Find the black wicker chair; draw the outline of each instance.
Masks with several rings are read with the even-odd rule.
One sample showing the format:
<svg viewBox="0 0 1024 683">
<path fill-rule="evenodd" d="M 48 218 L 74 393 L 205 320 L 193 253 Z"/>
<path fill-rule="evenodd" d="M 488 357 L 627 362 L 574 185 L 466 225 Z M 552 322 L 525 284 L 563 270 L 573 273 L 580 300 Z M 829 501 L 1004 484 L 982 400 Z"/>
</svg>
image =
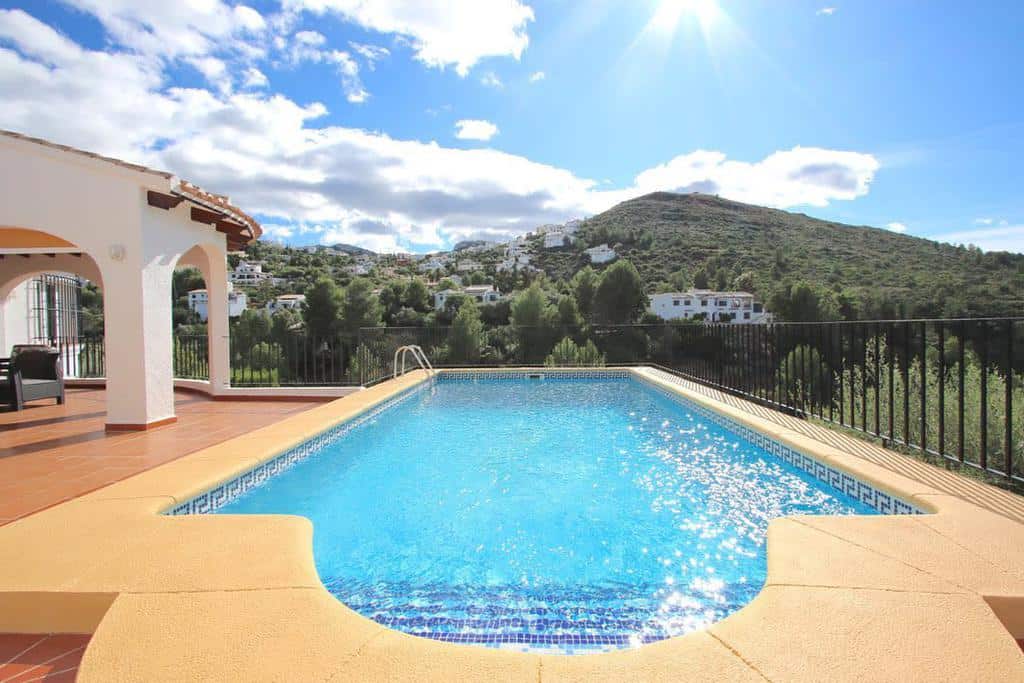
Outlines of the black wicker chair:
<svg viewBox="0 0 1024 683">
<path fill-rule="evenodd" d="M 64 384 L 59 352 L 49 347 L 41 345 L 16 345 L 10 358 L 0 360 L 0 401 L 8 403 L 14 410 L 21 410 L 26 402 L 49 398 L 55 398 L 58 405 L 64 403 Z"/>
</svg>

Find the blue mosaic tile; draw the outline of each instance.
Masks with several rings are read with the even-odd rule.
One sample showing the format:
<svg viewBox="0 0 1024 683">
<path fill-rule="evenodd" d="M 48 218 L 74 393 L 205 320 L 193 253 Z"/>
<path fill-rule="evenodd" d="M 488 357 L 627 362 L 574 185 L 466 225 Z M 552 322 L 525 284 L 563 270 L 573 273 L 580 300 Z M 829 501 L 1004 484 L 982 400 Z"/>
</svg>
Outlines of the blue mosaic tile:
<svg viewBox="0 0 1024 683">
<path fill-rule="evenodd" d="M 165 513 L 170 515 L 203 514 L 215 511 L 277 474 L 285 470 L 346 435 L 351 430 L 375 418 L 392 407 L 415 395 L 435 382 L 487 380 L 517 380 L 539 376 L 546 380 L 625 379 L 635 376 L 625 369 L 537 369 L 539 370 L 478 371 L 443 370 L 431 379 L 387 400 L 365 413 L 327 430 L 305 442 L 190 500 L 175 506 Z M 704 407 L 641 377 L 645 384 L 712 422 L 733 432 L 786 462 L 808 473 L 824 483 L 872 507 L 883 514 L 922 514 L 919 509 L 852 477 L 848 473 L 838 470 L 794 450 L 713 410 Z M 661 373 L 663 379 L 676 384 L 684 384 L 681 379 L 666 373 Z"/>
<path fill-rule="evenodd" d="M 274 476 L 286 470 L 346 435 L 353 429 L 377 417 L 384 412 L 424 390 L 433 383 L 433 379 L 408 389 L 344 423 L 337 425 L 267 461 L 257 465 L 246 472 L 164 512 L 168 515 L 204 514 L 213 512 Z"/>
<path fill-rule="evenodd" d="M 829 486 L 864 503 L 882 514 L 924 514 L 921 510 L 912 505 L 855 478 L 849 474 L 792 449 L 715 411 L 700 405 L 641 376 L 639 379 L 652 388 L 719 426 L 729 430 L 795 467 L 804 471 Z M 686 381 L 667 373 L 659 373 L 660 378 L 674 384 L 684 385 Z"/>
<path fill-rule="evenodd" d="M 622 369 L 543 369 L 539 368 L 535 370 L 470 370 L 448 369 L 441 371 L 437 377 L 438 381 L 445 382 L 491 380 L 520 380 L 524 379 L 567 380 L 620 379 L 626 379 L 631 376 L 628 370 Z"/>
</svg>

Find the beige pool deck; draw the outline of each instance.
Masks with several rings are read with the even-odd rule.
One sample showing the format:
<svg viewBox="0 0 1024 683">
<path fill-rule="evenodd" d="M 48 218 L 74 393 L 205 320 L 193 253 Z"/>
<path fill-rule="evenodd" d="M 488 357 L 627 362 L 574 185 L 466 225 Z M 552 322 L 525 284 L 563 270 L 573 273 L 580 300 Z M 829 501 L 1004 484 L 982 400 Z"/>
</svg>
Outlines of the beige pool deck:
<svg viewBox="0 0 1024 683">
<path fill-rule="evenodd" d="M 1024 657 L 1014 638 L 1024 638 L 1024 504 L 1013 495 L 883 450 L 832 434 L 819 435 L 809 426 L 642 367 L 629 371 L 694 400 L 931 512 L 925 515 L 852 517 L 790 517 L 772 521 L 768 534 L 768 580 L 763 590 L 747 607 L 703 631 L 625 651 L 581 656 L 538 655 L 441 643 L 391 631 L 347 609 L 324 589 L 314 567 L 311 524 L 301 517 L 225 515 L 165 516 L 159 513 L 428 378 L 420 371 L 311 409 L 0 527 L 0 633 L 92 633 L 78 670 L 79 681 L 463 681 L 659 680 L 998 681 L 1024 680 Z"/>
</svg>

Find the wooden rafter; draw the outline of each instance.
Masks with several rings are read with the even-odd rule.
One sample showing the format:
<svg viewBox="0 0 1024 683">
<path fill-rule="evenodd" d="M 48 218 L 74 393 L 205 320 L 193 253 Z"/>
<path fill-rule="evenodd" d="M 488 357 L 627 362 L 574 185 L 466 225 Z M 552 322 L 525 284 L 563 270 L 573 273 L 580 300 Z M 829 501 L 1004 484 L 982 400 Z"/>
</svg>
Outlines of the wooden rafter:
<svg viewBox="0 0 1024 683">
<path fill-rule="evenodd" d="M 211 225 L 216 225 L 217 223 L 225 218 L 225 214 L 212 211 L 201 207 L 193 206 L 191 209 L 191 220 Z"/>
<path fill-rule="evenodd" d="M 149 205 L 160 209 L 167 210 L 177 207 L 184 199 L 184 198 L 158 192 L 152 190 L 147 192 L 147 201 Z"/>
</svg>

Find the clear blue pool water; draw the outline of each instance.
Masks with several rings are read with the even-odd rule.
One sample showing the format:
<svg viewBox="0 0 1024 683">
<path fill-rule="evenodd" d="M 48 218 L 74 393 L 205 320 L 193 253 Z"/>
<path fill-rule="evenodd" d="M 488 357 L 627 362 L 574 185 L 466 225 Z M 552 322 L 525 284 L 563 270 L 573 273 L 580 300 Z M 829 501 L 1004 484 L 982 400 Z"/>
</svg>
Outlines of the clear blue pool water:
<svg viewBox="0 0 1024 683">
<path fill-rule="evenodd" d="M 217 510 L 221 513 L 282 513 L 306 516 L 313 522 L 315 563 L 326 587 L 349 607 L 387 626 L 413 634 L 457 642 L 575 652 L 633 646 L 703 628 L 742 607 L 761 590 L 766 574 L 765 534 L 770 519 L 791 514 L 875 514 L 874 510 L 707 420 L 686 405 L 638 381 L 622 379 L 440 381 L 416 393 L 300 463 Z"/>
</svg>

